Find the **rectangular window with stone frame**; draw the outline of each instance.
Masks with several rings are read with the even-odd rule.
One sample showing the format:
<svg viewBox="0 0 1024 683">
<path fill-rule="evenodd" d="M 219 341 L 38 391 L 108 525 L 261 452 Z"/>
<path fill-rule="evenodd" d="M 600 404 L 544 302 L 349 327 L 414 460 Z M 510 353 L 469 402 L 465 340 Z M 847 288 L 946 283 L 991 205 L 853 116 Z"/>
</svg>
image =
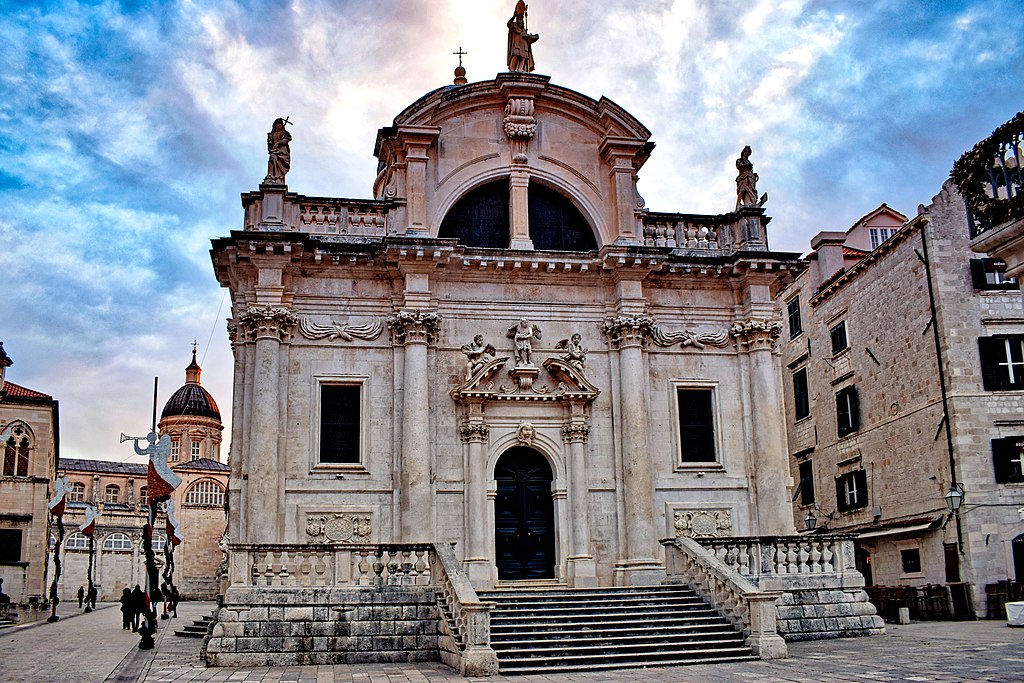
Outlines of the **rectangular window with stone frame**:
<svg viewBox="0 0 1024 683">
<path fill-rule="evenodd" d="M 848 386 L 836 393 L 837 421 L 837 436 L 841 438 L 859 430 L 859 398 L 856 386 Z"/>
<path fill-rule="evenodd" d="M 1024 335 L 1000 335 L 988 337 L 979 337 L 978 342 L 982 370 L 983 386 L 986 391 L 1003 390 L 1017 390 L 1024 389 Z"/>
<path fill-rule="evenodd" d="M 837 512 L 847 512 L 868 506 L 868 494 L 866 470 L 860 469 L 841 475 L 835 479 L 836 490 Z"/>
<path fill-rule="evenodd" d="M 815 495 L 812 460 L 808 459 L 799 463 L 799 484 L 798 486 L 801 506 L 807 506 L 815 503 Z"/>
<path fill-rule="evenodd" d="M 986 291 L 995 290 L 1016 290 L 1020 288 L 1016 278 L 1005 277 L 1006 264 L 1004 260 L 989 258 L 970 259 L 970 268 L 973 287 L 978 290 Z"/>
<path fill-rule="evenodd" d="M 1012 436 L 991 440 L 995 481 L 999 483 L 1024 483 L 1024 436 Z"/>
<path fill-rule="evenodd" d="M 792 339 L 798 336 L 802 333 L 802 322 L 800 308 L 800 301 L 798 295 L 787 303 L 788 322 L 790 337 Z"/>
<path fill-rule="evenodd" d="M 849 348 L 847 333 L 846 322 L 843 321 L 830 328 L 830 333 L 831 349 L 834 356 Z"/>
<path fill-rule="evenodd" d="M 170 455 L 168 459 L 171 461 L 176 461 L 179 459 L 180 451 L 180 440 L 176 438 L 172 438 L 171 443 Z"/>
<path fill-rule="evenodd" d="M 0 563 L 16 563 L 22 561 L 22 541 L 23 531 L 20 529 L 0 529 Z"/>
<path fill-rule="evenodd" d="M 792 376 L 794 403 L 794 420 L 798 421 L 810 416 L 807 372 L 805 367 L 795 371 Z"/>
<path fill-rule="evenodd" d="M 190 447 L 190 454 L 191 460 L 195 460 L 200 459 L 201 453 L 201 446 L 200 442 L 192 441 Z"/>
<path fill-rule="evenodd" d="M 679 387 L 677 391 L 677 401 L 680 443 L 680 456 L 683 463 L 716 462 L 713 399 L 713 388 L 701 388 Z"/>
<path fill-rule="evenodd" d="M 361 401 L 361 385 L 345 384 L 320 384 L 320 434 L 319 463 L 324 464 L 356 464 L 360 463 Z"/>
</svg>

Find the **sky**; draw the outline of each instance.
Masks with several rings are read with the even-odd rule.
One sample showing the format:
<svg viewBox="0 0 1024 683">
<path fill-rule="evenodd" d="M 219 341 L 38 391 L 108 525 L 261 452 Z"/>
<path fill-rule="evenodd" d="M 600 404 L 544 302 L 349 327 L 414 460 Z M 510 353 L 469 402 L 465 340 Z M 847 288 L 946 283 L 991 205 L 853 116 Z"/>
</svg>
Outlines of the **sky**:
<svg viewBox="0 0 1024 683">
<path fill-rule="evenodd" d="M 118 444 L 118 434 L 145 435 L 151 422 L 153 376 L 160 377 L 160 406 L 183 382 L 194 339 L 198 341 L 204 386 L 215 396 L 225 420 L 225 456 L 230 429 L 232 360 L 225 324 L 230 305 L 213 276 L 209 240 L 242 227 L 240 193 L 256 189 L 266 170 L 266 133 L 278 115 L 293 120 L 289 190 L 307 195 L 370 198 L 377 165 L 372 153 L 376 131 L 422 94 L 451 82 L 460 45 L 470 81 L 489 80 L 503 70 L 511 0 L 352 0 L 276 2 L 0 2 L 0 339 L 14 362 L 6 378 L 59 399 L 61 457 L 133 460 L 130 443 Z M 761 192 L 768 192 L 769 244 L 774 250 L 807 252 L 809 239 L 820 230 L 842 230 L 883 202 L 911 217 L 939 191 L 957 157 L 1021 109 L 1024 60 L 1019 0 L 920 2 L 837 0 L 533 0 L 528 14 L 538 72 L 594 98 L 608 96 L 650 128 L 657 147 L 640 175 L 639 190 L 652 211 L 724 214 L 735 202 L 735 158 L 749 144 Z"/>
</svg>

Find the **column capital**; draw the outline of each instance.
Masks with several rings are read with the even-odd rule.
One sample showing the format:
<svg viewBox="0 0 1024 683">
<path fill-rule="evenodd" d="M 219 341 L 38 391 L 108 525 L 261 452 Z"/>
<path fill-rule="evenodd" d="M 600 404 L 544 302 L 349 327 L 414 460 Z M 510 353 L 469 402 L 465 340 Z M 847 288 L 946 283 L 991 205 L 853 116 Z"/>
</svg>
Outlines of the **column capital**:
<svg viewBox="0 0 1024 683">
<path fill-rule="evenodd" d="M 603 329 L 604 333 L 613 347 L 619 349 L 631 347 L 643 347 L 648 339 L 654 334 L 655 324 L 652 318 L 645 316 L 636 316 L 630 317 L 620 316 L 604 322 Z"/>
<path fill-rule="evenodd" d="M 435 311 L 413 310 L 401 310 L 387 318 L 387 325 L 392 335 L 394 345 L 423 344 L 429 345 L 434 342 L 436 332 L 440 324 L 441 315 Z"/>
<path fill-rule="evenodd" d="M 778 320 L 757 319 L 735 322 L 730 330 L 730 335 L 735 338 L 741 350 L 752 351 L 765 350 L 772 351 L 781 333 L 782 323 Z"/>
<path fill-rule="evenodd" d="M 572 443 L 576 442 L 583 443 L 588 443 L 590 428 L 587 424 L 583 423 L 570 422 L 562 425 L 562 434 L 563 442 L 568 443 Z"/>
<path fill-rule="evenodd" d="M 489 432 L 490 426 L 482 422 L 462 422 L 459 427 L 460 437 L 463 443 L 486 443 L 489 437 Z"/>
<path fill-rule="evenodd" d="M 287 341 L 298 321 L 297 317 L 289 308 L 281 306 L 251 306 L 238 317 L 236 323 L 236 328 L 249 340 L 255 340 L 263 338 L 270 338 L 280 341 Z M 229 332 L 231 327 L 229 323 Z"/>
</svg>

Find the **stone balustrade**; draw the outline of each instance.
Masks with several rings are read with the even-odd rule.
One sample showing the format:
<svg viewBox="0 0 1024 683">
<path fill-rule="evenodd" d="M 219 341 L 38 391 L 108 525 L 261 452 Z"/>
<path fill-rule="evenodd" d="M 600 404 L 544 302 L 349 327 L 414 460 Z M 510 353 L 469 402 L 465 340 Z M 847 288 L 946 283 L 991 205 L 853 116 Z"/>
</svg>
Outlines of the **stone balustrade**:
<svg viewBox="0 0 1024 683">
<path fill-rule="evenodd" d="M 256 231 L 293 231 L 311 234 L 363 238 L 379 238 L 387 234 L 387 211 L 383 203 L 371 200 L 353 200 L 338 198 L 309 197 L 293 194 L 250 193 L 242 196 L 245 209 L 245 229 Z"/>
<path fill-rule="evenodd" d="M 479 600 L 468 577 L 457 559 L 451 546 L 443 544 L 435 546 L 433 573 L 438 580 L 438 598 L 445 616 L 444 623 L 448 628 L 448 635 L 453 642 L 441 643 L 441 657 L 444 662 L 465 676 L 488 676 L 498 673 L 498 663 L 496 655 L 490 644 L 490 612 L 496 605 L 492 602 L 483 602 Z"/>
<path fill-rule="evenodd" d="M 674 248 L 690 250 L 720 250 L 721 246 L 720 234 L 724 227 L 715 222 L 695 217 L 653 214 L 644 217 L 643 238 L 645 246 Z"/>
<path fill-rule="evenodd" d="M 724 615 L 739 630 L 747 636 L 746 642 L 755 655 L 763 659 L 787 658 L 788 651 L 786 643 L 778 633 L 776 603 L 783 594 L 779 591 L 767 591 L 759 588 L 707 548 L 691 538 L 676 538 L 661 541 L 667 551 L 667 580 L 684 583 L 696 591 Z"/>
<path fill-rule="evenodd" d="M 230 578 L 231 584 L 258 587 L 329 587 L 429 586 L 434 584 L 431 572 L 433 546 L 429 544 L 377 545 L 306 545 L 265 544 L 261 545 L 233 545 L 231 549 Z"/>
<path fill-rule="evenodd" d="M 716 557 L 735 569 L 740 575 L 751 579 L 760 585 L 762 580 L 772 576 L 819 574 L 841 574 L 855 567 L 853 537 L 840 535 L 807 535 L 809 536 L 701 538 L 697 541 Z"/>
</svg>

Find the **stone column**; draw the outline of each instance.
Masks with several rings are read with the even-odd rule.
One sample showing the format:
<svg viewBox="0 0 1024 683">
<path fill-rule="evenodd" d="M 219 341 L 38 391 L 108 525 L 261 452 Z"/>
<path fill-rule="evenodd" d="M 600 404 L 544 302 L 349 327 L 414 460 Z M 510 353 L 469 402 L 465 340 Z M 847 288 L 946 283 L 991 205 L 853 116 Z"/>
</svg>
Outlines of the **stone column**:
<svg viewBox="0 0 1024 683">
<path fill-rule="evenodd" d="M 563 441 L 568 445 L 569 453 L 568 459 L 570 471 L 570 512 L 572 520 L 571 553 L 568 558 L 568 569 L 569 577 L 574 587 L 597 586 L 596 564 L 590 550 L 589 501 L 589 488 L 586 467 L 586 446 L 590 429 L 588 425 L 579 420 L 572 420 L 562 426 Z"/>
<path fill-rule="evenodd" d="M 529 173 L 526 169 L 514 169 L 510 176 L 510 224 L 511 236 L 509 249 L 533 250 L 534 246 L 529 233 L 529 205 L 528 201 Z"/>
<path fill-rule="evenodd" d="M 388 326 L 392 333 L 393 342 L 404 347 L 403 398 L 400 471 L 400 514 L 401 542 L 408 543 L 433 542 L 435 525 L 433 500 L 434 496 L 431 474 L 430 418 L 427 352 L 441 317 L 437 313 L 414 310 L 403 310 L 388 318 Z"/>
<path fill-rule="evenodd" d="M 758 526 L 756 533 L 760 535 L 789 535 L 795 532 L 789 493 L 791 481 L 783 427 L 785 423 L 779 377 L 773 358 L 773 350 L 782 328 L 780 321 L 752 319 L 734 324 L 730 332 L 736 339 L 740 351 L 748 354 L 750 397 L 753 444 L 749 455 L 754 473 Z"/>
<path fill-rule="evenodd" d="M 466 554 L 464 562 L 471 581 L 478 588 L 487 588 L 491 586 L 491 570 L 487 545 L 486 520 L 486 445 L 489 435 L 489 427 L 479 415 L 474 415 L 460 426 L 460 434 L 466 453 L 466 475 L 464 499 Z"/>
<path fill-rule="evenodd" d="M 428 223 L 427 190 L 427 167 L 430 160 L 429 151 L 439 135 L 440 129 L 435 127 L 417 126 L 401 126 L 398 130 L 398 140 L 404 153 L 406 167 L 404 188 L 406 194 L 408 223 L 406 229 L 408 234 L 426 236 L 429 229 Z"/>
<path fill-rule="evenodd" d="M 605 332 L 619 356 L 620 406 L 620 438 L 622 458 L 622 487 L 624 503 L 624 521 L 625 543 L 620 543 L 620 561 L 616 563 L 616 582 L 620 585 L 644 585 L 660 581 L 665 575 L 654 530 L 654 482 L 648 442 L 647 425 L 648 418 L 644 390 L 648 375 L 643 362 L 643 345 L 646 337 L 653 332 L 653 321 L 646 317 L 619 317 L 605 324 Z"/>
<path fill-rule="evenodd" d="M 649 149 L 645 141 L 621 137 L 609 136 L 602 141 L 600 152 L 610 167 L 609 171 L 612 182 L 616 221 L 616 243 L 631 244 L 641 243 L 643 237 L 640 225 L 640 212 L 644 203 L 636 188 L 637 172 L 646 160 Z"/>
</svg>

